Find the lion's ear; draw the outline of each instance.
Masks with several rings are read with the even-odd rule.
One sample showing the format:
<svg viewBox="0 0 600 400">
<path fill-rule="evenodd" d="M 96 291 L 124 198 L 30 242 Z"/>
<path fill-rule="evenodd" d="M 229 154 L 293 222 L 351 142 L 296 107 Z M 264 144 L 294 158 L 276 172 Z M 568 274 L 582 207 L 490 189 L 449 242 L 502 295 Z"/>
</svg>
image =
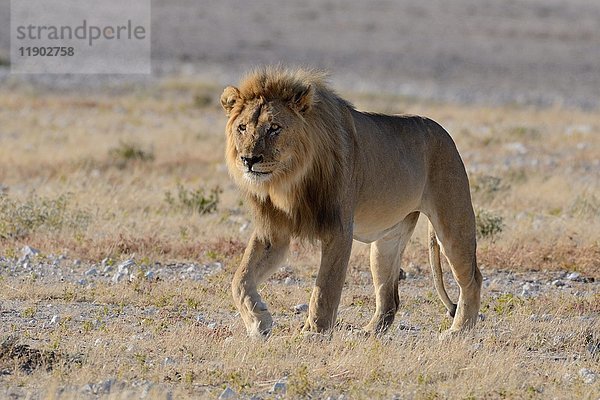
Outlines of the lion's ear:
<svg viewBox="0 0 600 400">
<path fill-rule="evenodd" d="M 235 87 L 231 86 L 227 86 L 224 90 L 221 96 L 220 100 L 221 104 L 225 111 L 228 116 L 237 102 L 240 98 L 240 94 L 239 90 Z"/>
<path fill-rule="evenodd" d="M 289 103 L 290 108 L 291 108 L 302 114 L 308 112 L 312 106 L 314 101 L 314 91 L 313 86 L 309 85 L 303 88 L 302 88 L 296 92 L 292 98 Z"/>
</svg>

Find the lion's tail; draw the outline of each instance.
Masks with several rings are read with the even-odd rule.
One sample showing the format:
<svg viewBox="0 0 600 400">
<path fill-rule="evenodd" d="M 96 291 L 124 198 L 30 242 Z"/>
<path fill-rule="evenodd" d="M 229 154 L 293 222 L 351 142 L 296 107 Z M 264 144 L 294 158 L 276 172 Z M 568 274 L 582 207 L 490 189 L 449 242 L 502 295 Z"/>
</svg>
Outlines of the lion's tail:
<svg viewBox="0 0 600 400">
<path fill-rule="evenodd" d="M 456 304 L 452 302 L 447 293 L 444 286 L 441 264 L 440 253 L 440 248 L 437 236 L 430 221 L 428 225 L 429 253 L 429 259 L 434 279 L 434 284 L 439 297 L 447 309 L 450 316 L 454 317 L 457 308 Z"/>
</svg>

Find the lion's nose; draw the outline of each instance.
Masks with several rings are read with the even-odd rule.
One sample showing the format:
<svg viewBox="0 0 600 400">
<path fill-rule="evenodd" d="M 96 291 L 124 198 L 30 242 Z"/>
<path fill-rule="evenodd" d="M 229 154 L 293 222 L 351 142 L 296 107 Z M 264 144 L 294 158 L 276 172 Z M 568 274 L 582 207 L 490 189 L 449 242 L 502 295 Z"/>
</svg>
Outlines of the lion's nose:
<svg viewBox="0 0 600 400">
<path fill-rule="evenodd" d="M 247 157 L 242 156 L 241 159 L 243 163 L 248 169 L 249 171 L 252 170 L 252 166 L 263 161 L 263 156 L 261 155 L 257 155 L 259 156 Z"/>
</svg>

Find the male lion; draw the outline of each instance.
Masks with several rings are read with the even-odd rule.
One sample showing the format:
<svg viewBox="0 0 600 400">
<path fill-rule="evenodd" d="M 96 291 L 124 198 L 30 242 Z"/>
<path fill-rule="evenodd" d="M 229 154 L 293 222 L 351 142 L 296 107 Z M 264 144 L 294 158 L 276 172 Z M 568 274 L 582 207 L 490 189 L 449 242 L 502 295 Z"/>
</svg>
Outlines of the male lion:
<svg viewBox="0 0 600 400">
<path fill-rule="evenodd" d="M 401 258 L 421 212 L 429 218 L 430 261 L 438 293 L 454 320 L 448 333 L 459 331 L 474 325 L 478 315 L 482 277 L 476 262 L 475 220 L 465 168 L 453 141 L 447 132 L 433 120 L 417 116 L 391 116 L 358 111 L 326 86 L 323 73 L 310 70 L 290 70 L 279 67 L 267 67 L 248 74 L 239 87 L 227 86 L 221 97 L 221 103 L 228 116 L 226 127 L 226 159 L 231 176 L 239 186 L 252 211 L 255 228 L 232 283 L 233 297 L 249 334 L 253 336 L 269 335 L 273 320 L 256 288 L 283 260 L 292 237 L 320 240 L 322 247 L 321 264 L 311 298 L 305 330 L 324 332 L 334 327 L 353 239 L 371 244 L 370 261 L 376 297 L 376 311 L 365 330 L 376 333 L 384 333 L 392 322 L 399 305 L 398 286 Z M 452 304 L 444 288 L 441 272 L 438 238 L 460 289 L 458 304 Z"/>
</svg>

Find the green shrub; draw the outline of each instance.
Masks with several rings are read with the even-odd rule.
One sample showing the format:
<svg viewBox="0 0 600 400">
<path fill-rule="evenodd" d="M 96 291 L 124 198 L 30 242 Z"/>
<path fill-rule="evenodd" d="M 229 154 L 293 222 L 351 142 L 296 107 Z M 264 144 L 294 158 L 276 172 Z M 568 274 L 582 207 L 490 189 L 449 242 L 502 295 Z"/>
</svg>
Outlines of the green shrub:
<svg viewBox="0 0 600 400">
<path fill-rule="evenodd" d="M 151 150 L 145 150 L 137 144 L 130 142 L 125 142 L 121 141 L 118 146 L 109 150 L 109 156 L 115 165 L 120 168 L 124 168 L 129 163 L 137 161 L 145 162 L 154 161 L 154 155 Z"/>
<path fill-rule="evenodd" d="M 471 177 L 471 189 L 474 195 L 476 195 L 485 200 L 488 201 L 494 198 L 497 194 L 510 188 L 509 184 L 505 184 L 501 178 L 499 177 L 488 175 L 479 175 L 477 176 Z"/>
<path fill-rule="evenodd" d="M 10 198 L 5 194 L 0 193 L 0 238 L 6 239 L 11 238 L 23 238 L 28 236 L 37 230 L 44 229 L 55 232 L 67 228 L 77 230 L 81 230 L 86 228 L 90 221 L 91 217 L 89 213 L 79 210 L 73 210 L 69 207 L 70 195 L 66 194 L 61 195 L 56 198 L 46 198 L 40 197 L 34 194 L 24 201 L 20 202 Z"/>
<path fill-rule="evenodd" d="M 222 191 L 218 186 L 213 188 L 207 194 L 205 188 L 189 189 L 185 188 L 182 184 L 178 183 L 177 186 L 177 193 L 176 197 L 172 195 L 170 191 L 165 192 L 165 199 L 166 203 L 173 208 L 190 212 L 196 212 L 200 214 L 208 214 L 216 211 L 219 201 L 219 197 Z"/>
<path fill-rule="evenodd" d="M 476 220 L 476 230 L 478 238 L 494 238 L 494 236 L 502 232 L 504 225 L 502 217 L 488 210 L 480 208 L 476 208 L 475 212 Z"/>
</svg>

